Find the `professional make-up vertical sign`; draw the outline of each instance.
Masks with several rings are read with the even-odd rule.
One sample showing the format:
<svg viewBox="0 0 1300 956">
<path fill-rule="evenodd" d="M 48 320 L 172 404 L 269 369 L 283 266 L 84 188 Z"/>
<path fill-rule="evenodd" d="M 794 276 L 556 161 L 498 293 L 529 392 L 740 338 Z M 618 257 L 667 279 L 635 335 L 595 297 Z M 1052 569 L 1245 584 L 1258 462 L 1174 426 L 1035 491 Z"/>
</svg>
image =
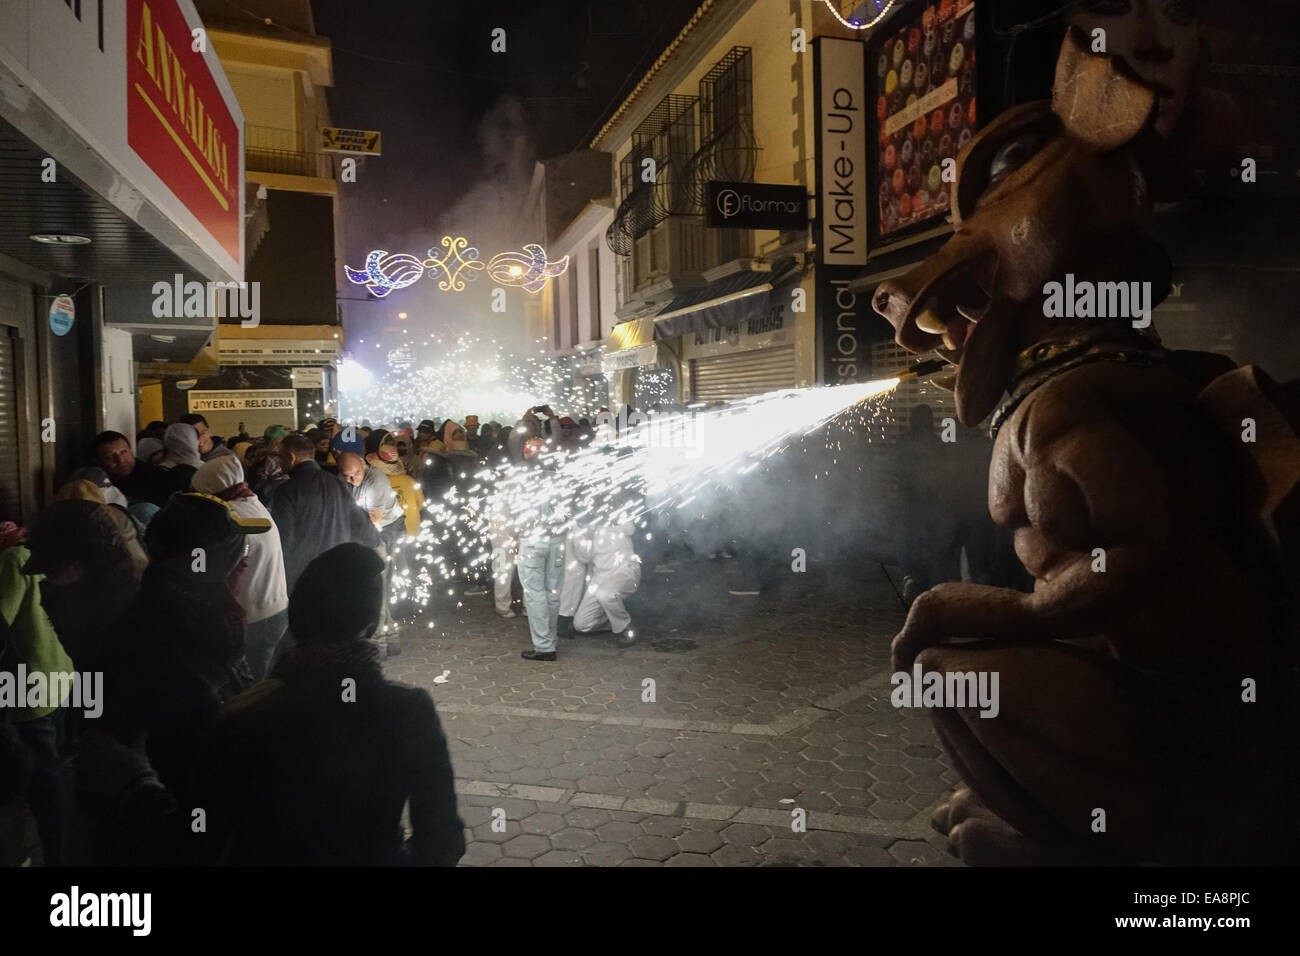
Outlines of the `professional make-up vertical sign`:
<svg viewBox="0 0 1300 956">
<path fill-rule="evenodd" d="M 817 236 L 818 254 L 816 302 L 822 361 L 821 378 L 827 385 L 863 381 L 869 371 L 869 347 L 865 336 L 870 308 L 869 298 L 848 291 L 848 283 L 859 275 L 867 260 L 868 209 L 867 202 L 867 141 L 868 111 L 866 107 L 865 47 L 861 42 L 820 36 L 814 41 L 817 172 Z"/>
</svg>

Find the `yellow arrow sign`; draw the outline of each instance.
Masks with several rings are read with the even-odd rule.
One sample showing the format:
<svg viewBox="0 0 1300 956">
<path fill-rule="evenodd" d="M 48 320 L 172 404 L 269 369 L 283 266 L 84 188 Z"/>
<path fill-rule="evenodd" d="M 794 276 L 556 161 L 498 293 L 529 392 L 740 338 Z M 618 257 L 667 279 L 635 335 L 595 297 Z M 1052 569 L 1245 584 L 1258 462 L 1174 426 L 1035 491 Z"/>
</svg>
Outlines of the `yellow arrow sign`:
<svg viewBox="0 0 1300 956">
<path fill-rule="evenodd" d="M 355 153 L 373 155 L 381 155 L 381 133 L 377 131 L 327 127 L 321 128 L 322 142 L 322 149 L 326 151 Z"/>
</svg>

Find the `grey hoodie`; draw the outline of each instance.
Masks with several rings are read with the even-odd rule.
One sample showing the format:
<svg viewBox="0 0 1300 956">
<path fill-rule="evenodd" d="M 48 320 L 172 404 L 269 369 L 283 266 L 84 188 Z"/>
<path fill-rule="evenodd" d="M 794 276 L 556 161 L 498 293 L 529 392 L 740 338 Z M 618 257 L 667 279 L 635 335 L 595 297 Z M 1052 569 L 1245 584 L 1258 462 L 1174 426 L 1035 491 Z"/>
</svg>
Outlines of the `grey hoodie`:
<svg viewBox="0 0 1300 956">
<path fill-rule="evenodd" d="M 404 514 L 394 490 L 386 475 L 379 469 L 367 463 L 360 486 L 349 486 L 355 502 L 365 511 L 379 510 L 384 512 L 378 524 L 380 528 L 386 527 L 395 521 L 404 520 Z"/>
</svg>

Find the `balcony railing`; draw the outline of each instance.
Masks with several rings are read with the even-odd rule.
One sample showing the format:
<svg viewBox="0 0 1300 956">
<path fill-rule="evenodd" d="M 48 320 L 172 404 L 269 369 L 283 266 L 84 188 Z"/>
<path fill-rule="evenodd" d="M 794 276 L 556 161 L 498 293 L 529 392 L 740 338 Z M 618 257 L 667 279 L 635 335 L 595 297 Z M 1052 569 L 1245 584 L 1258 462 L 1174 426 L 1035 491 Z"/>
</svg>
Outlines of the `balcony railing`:
<svg viewBox="0 0 1300 956">
<path fill-rule="evenodd" d="M 668 218 L 635 241 L 630 255 L 617 258 L 619 300 L 621 305 L 637 299 L 648 286 L 658 285 L 666 279 L 677 285 L 689 285 L 702 281 L 702 273 L 735 260 L 752 258 L 754 254 L 752 230 L 723 229 L 706 227 L 702 217 L 681 216 Z"/>
<path fill-rule="evenodd" d="M 304 147 L 304 131 L 245 124 L 245 167 L 247 172 L 262 172 L 321 178 L 333 178 L 334 174 L 332 155 Z"/>
</svg>

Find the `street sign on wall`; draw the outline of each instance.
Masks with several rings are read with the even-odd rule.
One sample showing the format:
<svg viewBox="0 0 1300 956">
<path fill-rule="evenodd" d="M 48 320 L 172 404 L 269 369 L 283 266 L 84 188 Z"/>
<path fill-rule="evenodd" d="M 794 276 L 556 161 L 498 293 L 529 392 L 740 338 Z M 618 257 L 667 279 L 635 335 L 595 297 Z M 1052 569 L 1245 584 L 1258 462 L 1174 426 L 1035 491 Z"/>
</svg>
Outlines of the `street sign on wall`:
<svg viewBox="0 0 1300 956">
<path fill-rule="evenodd" d="M 858 41 L 819 36 L 814 42 L 815 110 L 816 117 L 818 250 L 815 297 L 820 360 L 820 380 L 827 385 L 865 381 L 870 371 L 869 339 L 874 322 L 869 296 L 852 293 L 848 284 L 859 276 L 867 260 L 868 207 L 867 202 L 867 126 L 875 117 L 866 110 L 865 46 Z"/>
<path fill-rule="evenodd" d="M 264 410 L 280 410 L 296 412 L 297 398 L 295 389 L 244 389 L 240 390 L 192 390 L 187 393 L 189 411 L 200 413 L 222 411 Z"/>
<path fill-rule="evenodd" d="M 327 127 L 321 129 L 322 151 L 376 155 L 381 155 L 381 133 L 377 131 Z"/>
<path fill-rule="evenodd" d="M 707 224 L 711 227 L 784 230 L 801 229 L 806 225 L 808 217 L 808 201 L 807 190 L 801 186 L 714 181 L 707 184 L 706 191 Z"/>
<path fill-rule="evenodd" d="M 292 368 L 292 379 L 295 389 L 301 389 L 306 388 L 319 389 L 324 387 L 323 380 L 323 367 L 311 367 L 307 368 Z"/>
</svg>

